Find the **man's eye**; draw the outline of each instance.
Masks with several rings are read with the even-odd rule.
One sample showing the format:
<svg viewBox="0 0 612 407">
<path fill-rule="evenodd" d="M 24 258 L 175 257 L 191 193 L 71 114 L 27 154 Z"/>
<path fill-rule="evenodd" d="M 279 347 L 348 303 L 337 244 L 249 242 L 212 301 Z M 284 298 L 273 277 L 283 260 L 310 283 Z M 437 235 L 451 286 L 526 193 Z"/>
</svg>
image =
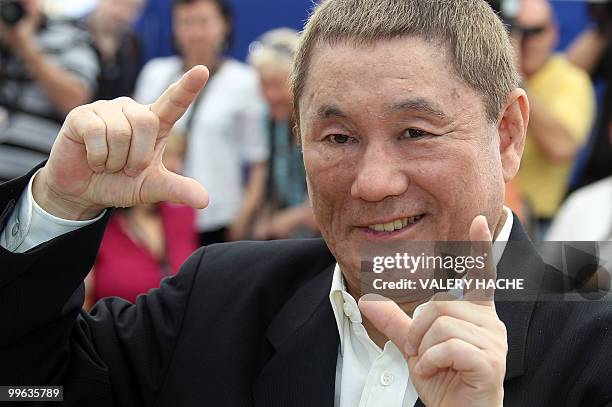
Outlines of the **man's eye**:
<svg viewBox="0 0 612 407">
<path fill-rule="evenodd" d="M 328 136 L 328 139 L 331 143 L 336 144 L 347 144 L 351 142 L 352 138 L 349 136 L 341 134 L 336 134 Z"/>
<path fill-rule="evenodd" d="M 430 135 L 431 134 L 425 131 L 416 129 L 408 129 L 403 133 L 402 138 L 409 139 L 418 139 L 426 137 Z"/>
</svg>

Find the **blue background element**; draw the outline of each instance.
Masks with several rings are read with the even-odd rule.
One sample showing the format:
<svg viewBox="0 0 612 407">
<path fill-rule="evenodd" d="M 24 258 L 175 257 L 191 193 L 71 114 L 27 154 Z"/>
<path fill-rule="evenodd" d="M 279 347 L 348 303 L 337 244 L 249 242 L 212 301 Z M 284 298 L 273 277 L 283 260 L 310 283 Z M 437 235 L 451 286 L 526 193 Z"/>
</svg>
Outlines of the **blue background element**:
<svg viewBox="0 0 612 407">
<path fill-rule="evenodd" d="M 313 6 L 313 0 L 232 0 L 235 16 L 235 42 L 230 54 L 239 59 L 244 60 L 247 54 L 249 44 L 260 35 L 269 29 L 281 27 L 302 28 Z M 170 6 L 171 0 L 150 0 L 142 17 L 136 26 L 144 40 L 145 48 L 144 52 L 147 60 L 154 57 L 171 55 L 175 52 L 172 47 L 171 21 Z M 588 23 L 588 18 L 585 4 L 583 0 L 552 0 L 560 27 L 561 35 L 558 49 L 564 49 L 567 45 Z"/>
</svg>

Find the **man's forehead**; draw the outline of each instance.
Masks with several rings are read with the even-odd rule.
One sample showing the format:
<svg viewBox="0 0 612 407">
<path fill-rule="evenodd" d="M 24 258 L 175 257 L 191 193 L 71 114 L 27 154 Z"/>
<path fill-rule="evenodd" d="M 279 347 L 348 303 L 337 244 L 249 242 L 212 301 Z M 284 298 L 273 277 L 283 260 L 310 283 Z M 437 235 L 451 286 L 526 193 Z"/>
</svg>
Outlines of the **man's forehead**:
<svg viewBox="0 0 612 407">
<path fill-rule="evenodd" d="M 369 44 L 364 46 L 344 43 L 319 45 L 313 52 L 304 94 L 301 101 L 308 100 L 312 113 L 319 118 L 340 117 L 348 115 L 341 105 L 354 103 L 356 98 L 369 99 L 370 103 L 368 107 L 382 114 L 404 111 L 410 111 L 429 115 L 441 119 L 446 118 L 449 114 L 447 105 L 457 103 L 464 93 L 475 93 L 460 79 L 451 66 L 450 57 L 427 42 L 419 39 L 410 38 Z"/>
</svg>

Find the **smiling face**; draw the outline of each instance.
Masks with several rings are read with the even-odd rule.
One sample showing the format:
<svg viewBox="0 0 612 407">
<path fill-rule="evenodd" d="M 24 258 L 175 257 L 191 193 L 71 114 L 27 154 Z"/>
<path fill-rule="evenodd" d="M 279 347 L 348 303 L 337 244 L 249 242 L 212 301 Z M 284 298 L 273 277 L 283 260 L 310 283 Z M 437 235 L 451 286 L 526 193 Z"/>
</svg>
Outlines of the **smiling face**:
<svg viewBox="0 0 612 407">
<path fill-rule="evenodd" d="M 451 60 L 442 47 L 414 37 L 409 37 L 357 47 L 349 44 L 319 45 L 313 51 L 304 90 L 299 102 L 302 141 L 310 195 L 317 222 L 328 245 L 342 267 L 349 286 L 358 286 L 362 244 L 404 241 L 467 240 L 470 224 L 476 215 L 485 215 L 493 231 L 500 221 L 504 196 L 504 180 L 498 126 L 488 121 L 481 96 L 461 81 L 453 70 Z"/>
</svg>

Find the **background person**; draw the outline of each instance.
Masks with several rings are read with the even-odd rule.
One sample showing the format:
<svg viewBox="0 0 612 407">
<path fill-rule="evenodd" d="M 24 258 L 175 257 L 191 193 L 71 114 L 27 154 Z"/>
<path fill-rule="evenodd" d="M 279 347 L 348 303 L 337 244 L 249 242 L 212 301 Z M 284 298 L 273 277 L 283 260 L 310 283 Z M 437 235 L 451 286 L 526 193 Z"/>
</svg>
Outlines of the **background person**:
<svg viewBox="0 0 612 407">
<path fill-rule="evenodd" d="M 96 89 L 96 79 L 99 69 L 95 53 L 90 44 L 87 33 L 73 26 L 46 18 L 43 12 L 41 0 L 21 0 L 26 13 L 14 27 L 0 21 L 0 182 L 7 180 L 24 173 L 32 166 L 43 161 L 47 158 L 65 115 L 75 107 L 89 102 Z"/>
<path fill-rule="evenodd" d="M 229 6 L 224 0 L 174 0 L 173 5 L 174 37 L 180 56 L 154 59 L 145 66 L 137 83 L 135 99 L 143 103 L 152 103 L 167 87 L 189 69 L 199 64 L 210 66 L 211 74 L 209 85 L 182 121 L 177 124 L 176 129 L 186 134 L 186 151 L 184 173 L 204 184 L 215 197 L 205 212 L 198 211 L 196 223 L 202 245 L 246 238 L 249 234 L 252 222 L 263 197 L 265 186 L 265 163 L 268 158 L 268 149 L 265 138 L 264 107 L 256 74 L 249 66 L 223 56 L 231 37 L 232 18 Z"/>
<path fill-rule="evenodd" d="M 518 177 L 518 184 L 533 210 L 533 214 L 538 220 L 542 237 L 565 195 L 570 172 L 575 156 L 586 139 L 595 114 L 595 101 L 594 92 L 589 77 L 581 70 L 573 66 L 563 57 L 553 53 L 558 37 L 558 27 L 554 19 L 552 8 L 547 0 L 523 0 L 514 28 L 514 33 L 518 36 L 520 69 L 525 79 L 523 85 L 529 95 L 531 114 L 524 155 Z"/>
<path fill-rule="evenodd" d="M 263 240 L 313 235 L 317 230 L 307 192 L 306 179 L 301 148 L 294 133 L 295 121 L 292 93 L 290 87 L 290 76 L 291 66 L 299 40 L 299 33 L 293 29 L 283 28 L 267 32 L 251 45 L 248 59 L 250 64 L 256 68 L 269 113 L 268 127 L 270 152 L 268 163 L 265 201 L 254 230 L 254 238 Z"/>
<path fill-rule="evenodd" d="M 610 84 L 612 72 L 612 2 L 607 0 L 590 0 L 588 4 L 592 25 L 583 31 L 569 46 L 566 54 L 569 61 L 588 72 L 594 81 L 602 83 L 603 95 L 597 119 L 592 136 L 576 167 L 576 172 L 570 190 L 572 191 L 612 175 L 612 149 L 608 135 L 608 125 L 611 119 L 612 105 L 612 88 Z"/>
<path fill-rule="evenodd" d="M 86 279 L 86 310 L 101 299 L 108 297 L 120 297 L 135 304 L 137 296 L 158 287 L 162 279 L 176 274 L 181 266 L 199 245 L 195 228 L 195 210 L 188 206 L 165 202 L 155 204 L 138 205 L 131 208 L 117 209 L 113 215 L 106 230 L 93 270 Z M 177 174 L 181 172 L 184 149 L 182 137 L 174 135 L 169 138 L 164 151 L 163 163 L 167 169 Z"/>
<path fill-rule="evenodd" d="M 132 28 L 142 9 L 145 4 L 145 0 L 100 0 L 95 9 L 83 24 L 89 29 L 99 58 L 100 72 L 98 79 L 97 91 L 94 100 L 110 100 L 123 96 L 132 96 L 137 78 L 142 64 L 141 57 L 141 46 L 139 38 Z"/>
</svg>

